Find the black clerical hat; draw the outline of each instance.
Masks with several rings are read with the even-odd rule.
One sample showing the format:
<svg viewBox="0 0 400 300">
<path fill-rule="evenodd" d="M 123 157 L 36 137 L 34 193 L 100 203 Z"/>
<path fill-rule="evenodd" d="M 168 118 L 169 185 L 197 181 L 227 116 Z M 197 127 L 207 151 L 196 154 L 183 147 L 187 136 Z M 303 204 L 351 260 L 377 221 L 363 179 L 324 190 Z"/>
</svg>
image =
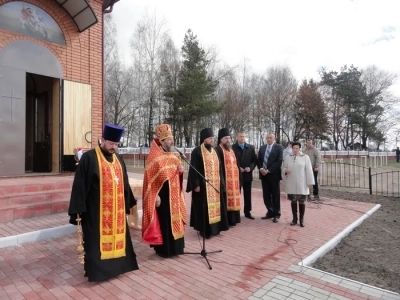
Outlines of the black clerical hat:
<svg viewBox="0 0 400 300">
<path fill-rule="evenodd" d="M 226 136 L 230 136 L 230 132 L 228 128 L 223 128 L 219 130 L 218 135 L 218 144 L 222 138 Z"/>
<path fill-rule="evenodd" d="M 112 142 L 119 143 L 124 132 L 124 130 L 123 128 L 116 125 L 110 124 L 105 124 L 103 132 L 103 137 L 104 139 Z"/>
<path fill-rule="evenodd" d="M 212 128 L 203 128 L 205 129 L 201 130 L 200 135 L 200 143 L 203 143 L 205 139 L 209 138 L 210 137 L 214 137 L 214 134 Z"/>
</svg>

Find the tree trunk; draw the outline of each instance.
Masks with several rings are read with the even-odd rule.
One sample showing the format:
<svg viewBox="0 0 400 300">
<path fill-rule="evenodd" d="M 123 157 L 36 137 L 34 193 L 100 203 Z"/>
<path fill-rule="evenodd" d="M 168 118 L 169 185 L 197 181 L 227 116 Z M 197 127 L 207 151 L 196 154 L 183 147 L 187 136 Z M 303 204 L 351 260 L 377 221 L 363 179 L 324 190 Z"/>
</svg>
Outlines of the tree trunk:
<svg viewBox="0 0 400 300">
<path fill-rule="evenodd" d="M 153 104 L 154 100 L 153 97 L 150 97 L 149 106 L 149 118 L 147 131 L 148 139 L 148 145 L 150 146 L 153 139 L 153 115 L 154 113 L 153 108 Z"/>
</svg>

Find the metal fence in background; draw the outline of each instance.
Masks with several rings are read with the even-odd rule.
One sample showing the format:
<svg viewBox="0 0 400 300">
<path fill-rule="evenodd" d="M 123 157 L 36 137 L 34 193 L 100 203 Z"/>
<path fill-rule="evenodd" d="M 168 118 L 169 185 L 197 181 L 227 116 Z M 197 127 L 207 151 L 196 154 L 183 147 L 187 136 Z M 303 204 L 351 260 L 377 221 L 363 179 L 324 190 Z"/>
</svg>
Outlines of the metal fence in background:
<svg viewBox="0 0 400 300">
<path fill-rule="evenodd" d="M 340 161 L 330 162 L 323 161 L 320 166 L 318 174 L 318 181 L 321 186 L 326 186 L 341 187 L 352 188 L 369 189 L 370 184 L 369 177 L 371 172 L 371 168 L 349 163 L 344 163 Z"/>
<path fill-rule="evenodd" d="M 390 171 L 373 174 L 371 174 L 370 194 L 386 196 L 387 197 L 393 197 L 400 198 L 400 171 L 396 170 L 394 171 Z"/>
<path fill-rule="evenodd" d="M 344 162 L 344 159 L 337 159 L 334 161 L 324 161 L 321 163 L 318 175 L 318 181 L 321 186 L 339 187 L 369 190 L 370 195 L 381 195 L 389 197 L 400 197 L 400 171 L 389 171 L 372 174 L 372 170 L 371 166 L 367 166 L 363 163 L 362 165 L 356 164 L 356 160 L 349 159 L 350 163 Z M 148 148 L 147 151 L 140 151 L 137 153 L 123 153 L 123 151 L 118 152 L 123 155 L 127 164 L 133 167 L 144 168 L 146 163 L 146 159 L 148 154 Z M 259 180 L 259 172 L 257 166 L 253 172 L 253 176 L 254 180 Z M 182 160 L 182 162 L 186 170 L 189 170 L 189 165 L 186 161 Z M 190 161 L 190 153 L 184 151 L 185 155 L 188 161 Z"/>
</svg>

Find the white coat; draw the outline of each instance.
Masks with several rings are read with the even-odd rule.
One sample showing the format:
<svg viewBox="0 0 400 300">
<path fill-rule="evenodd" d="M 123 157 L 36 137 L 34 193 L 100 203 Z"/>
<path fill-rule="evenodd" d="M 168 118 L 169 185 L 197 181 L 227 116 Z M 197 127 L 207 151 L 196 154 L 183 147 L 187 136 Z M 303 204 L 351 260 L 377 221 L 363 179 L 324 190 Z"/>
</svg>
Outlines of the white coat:
<svg viewBox="0 0 400 300">
<path fill-rule="evenodd" d="M 286 194 L 303 195 L 309 195 L 309 191 L 308 186 L 315 184 L 314 178 L 313 171 L 310 159 L 307 155 L 299 152 L 297 155 L 293 154 L 287 155 L 284 159 L 282 171 L 282 175 L 284 186 L 285 192 Z M 288 169 L 291 170 L 289 174 L 285 175 L 285 171 Z"/>
</svg>

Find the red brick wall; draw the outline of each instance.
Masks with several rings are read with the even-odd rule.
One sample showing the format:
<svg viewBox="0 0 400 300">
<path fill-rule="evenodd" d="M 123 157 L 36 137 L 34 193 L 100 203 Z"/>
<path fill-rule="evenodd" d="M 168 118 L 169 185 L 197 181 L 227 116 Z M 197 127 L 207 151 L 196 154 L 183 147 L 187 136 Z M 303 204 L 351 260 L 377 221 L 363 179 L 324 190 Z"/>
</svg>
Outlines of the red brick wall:
<svg viewBox="0 0 400 300">
<path fill-rule="evenodd" d="M 102 32 L 102 0 L 88 0 L 98 19 L 98 23 L 80 34 L 77 28 L 70 16 L 58 4 L 55 0 L 23 0 L 26 2 L 36 5 L 51 15 L 58 24 L 63 32 L 66 42 L 66 46 L 63 46 L 30 37 L 17 34 L 0 29 L 0 49 L 9 43 L 18 40 L 30 40 L 38 43 L 44 46 L 54 53 L 58 59 L 63 69 L 64 79 L 92 85 L 92 146 L 97 146 L 97 138 L 101 137 L 103 123 L 103 80 L 102 70 L 103 66 L 102 49 L 103 45 Z M 0 0 L 0 5 L 13 1 L 11 0 Z"/>
</svg>

